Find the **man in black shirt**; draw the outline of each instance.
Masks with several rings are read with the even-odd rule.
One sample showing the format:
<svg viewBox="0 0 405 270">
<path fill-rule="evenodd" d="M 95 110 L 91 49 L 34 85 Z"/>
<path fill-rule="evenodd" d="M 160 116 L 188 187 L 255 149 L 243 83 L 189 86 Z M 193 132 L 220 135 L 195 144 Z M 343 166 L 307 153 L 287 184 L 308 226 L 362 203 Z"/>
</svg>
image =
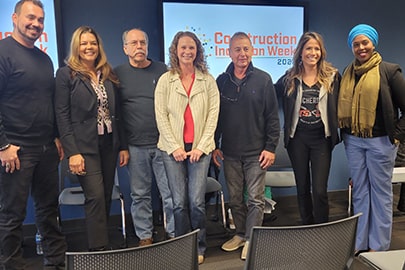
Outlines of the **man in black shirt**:
<svg viewBox="0 0 405 270">
<path fill-rule="evenodd" d="M 166 65 L 161 62 L 152 61 L 148 56 L 148 35 L 140 29 L 133 29 L 123 32 L 123 49 L 128 58 L 128 62 L 117 67 L 115 71 L 120 81 L 120 87 L 119 92 L 122 111 L 122 118 L 127 138 L 130 156 L 128 167 L 130 174 L 130 183 L 132 203 L 131 210 L 135 232 L 139 239 L 139 246 L 151 245 L 153 241 L 152 196 L 151 192 L 153 179 L 155 180 L 161 196 L 165 220 L 167 237 L 171 238 L 175 236 L 172 198 L 165 169 L 163 163 L 161 152 L 157 147 L 159 135 L 155 118 L 154 101 L 155 86 L 161 75 L 167 71 Z"/>
<path fill-rule="evenodd" d="M 64 237 L 59 230 L 57 223 L 58 187 L 58 167 L 59 161 L 63 156 L 63 151 L 59 142 L 55 137 L 56 131 L 54 119 L 53 97 L 54 93 L 54 74 L 53 65 L 49 57 L 34 45 L 36 41 L 42 34 L 44 26 L 44 12 L 42 3 L 37 0 L 21 0 L 16 5 L 12 19 L 14 28 L 11 36 L 0 41 L 0 158 L 1 162 L 0 171 L 0 269 L 25 269 L 21 248 L 22 236 L 22 227 L 26 214 L 27 199 L 30 191 L 34 201 L 36 224 L 41 235 L 44 255 L 44 269 L 63 269 L 66 246 Z"/>
</svg>

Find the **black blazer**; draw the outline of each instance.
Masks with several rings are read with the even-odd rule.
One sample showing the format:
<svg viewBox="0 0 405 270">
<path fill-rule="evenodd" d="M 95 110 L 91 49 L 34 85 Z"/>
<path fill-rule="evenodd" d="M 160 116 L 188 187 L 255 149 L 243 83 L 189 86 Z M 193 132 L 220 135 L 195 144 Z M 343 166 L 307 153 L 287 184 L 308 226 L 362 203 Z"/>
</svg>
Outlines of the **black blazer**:
<svg viewBox="0 0 405 270">
<path fill-rule="evenodd" d="M 59 69 L 56 74 L 55 111 L 60 138 L 65 153 L 67 157 L 77 154 L 98 154 L 98 140 L 97 121 L 98 107 L 97 96 L 89 80 L 85 77 L 79 74 L 72 78 L 72 70 L 67 66 Z M 117 92 L 114 85 L 111 81 L 107 80 L 104 83 L 107 95 L 113 131 L 113 144 L 116 151 L 127 148 L 123 134 L 123 130 L 119 122 L 120 111 L 118 105 Z"/>
</svg>

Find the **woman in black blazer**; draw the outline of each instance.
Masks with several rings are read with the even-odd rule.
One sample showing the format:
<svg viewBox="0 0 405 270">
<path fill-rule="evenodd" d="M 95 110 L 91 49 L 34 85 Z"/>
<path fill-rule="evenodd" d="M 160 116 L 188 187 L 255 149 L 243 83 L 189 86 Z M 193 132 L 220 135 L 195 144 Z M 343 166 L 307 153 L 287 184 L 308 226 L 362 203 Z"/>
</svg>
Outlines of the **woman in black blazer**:
<svg viewBox="0 0 405 270">
<path fill-rule="evenodd" d="M 125 166 L 129 157 L 126 144 L 123 138 L 123 132 L 119 125 L 119 114 L 118 101 L 115 88 L 118 81 L 107 61 L 100 37 L 94 30 L 86 26 L 80 26 L 73 34 L 70 47 L 70 54 L 67 60 L 67 66 L 61 68 L 57 71 L 56 78 L 55 108 L 57 121 L 61 142 L 69 162 L 69 168 L 72 173 L 77 175 L 84 192 L 86 200 L 85 205 L 86 221 L 89 250 L 104 250 L 108 243 L 107 221 L 110 209 L 112 188 L 114 183 L 115 170 L 118 153 L 120 166 Z"/>
</svg>

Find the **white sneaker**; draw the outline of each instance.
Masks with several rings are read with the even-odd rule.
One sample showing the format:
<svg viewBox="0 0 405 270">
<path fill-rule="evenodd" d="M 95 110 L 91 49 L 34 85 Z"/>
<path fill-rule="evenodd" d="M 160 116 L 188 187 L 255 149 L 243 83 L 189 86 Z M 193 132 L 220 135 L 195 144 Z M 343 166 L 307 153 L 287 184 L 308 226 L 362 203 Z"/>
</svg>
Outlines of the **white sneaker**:
<svg viewBox="0 0 405 270">
<path fill-rule="evenodd" d="M 245 242 L 245 240 L 239 236 L 237 235 L 234 236 L 234 237 L 223 244 L 221 248 L 225 251 L 234 251 L 243 246 L 244 246 Z"/>
<path fill-rule="evenodd" d="M 198 255 L 198 264 L 202 264 L 204 261 L 204 255 Z"/>
<path fill-rule="evenodd" d="M 246 260 L 247 255 L 249 247 L 249 241 L 246 241 L 242 250 L 241 254 L 241 258 L 242 260 Z"/>
</svg>

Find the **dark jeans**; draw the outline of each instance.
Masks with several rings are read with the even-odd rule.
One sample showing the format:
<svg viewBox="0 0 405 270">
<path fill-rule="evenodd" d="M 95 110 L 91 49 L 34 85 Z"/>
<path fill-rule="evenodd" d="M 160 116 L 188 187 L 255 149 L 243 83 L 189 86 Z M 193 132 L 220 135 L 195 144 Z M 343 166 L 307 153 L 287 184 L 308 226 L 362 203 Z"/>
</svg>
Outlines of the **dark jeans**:
<svg viewBox="0 0 405 270">
<path fill-rule="evenodd" d="M 13 173 L 5 173 L 5 168 L 0 166 L 0 269 L 24 269 L 24 263 L 21 246 L 22 240 L 22 228 L 23 222 L 26 216 L 26 207 L 30 189 L 34 202 L 36 223 L 39 231 L 43 237 L 44 265 L 59 265 L 64 263 L 64 257 L 66 249 L 66 245 L 64 237 L 58 228 L 57 219 L 58 195 L 59 191 L 58 170 L 59 159 L 55 143 L 44 146 L 32 147 L 26 147 L 22 146 L 18 154 L 21 164 L 21 168 Z"/>
<path fill-rule="evenodd" d="M 323 130 L 313 130 L 303 131 L 297 130 L 294 136 L 289 143 L 287 149 L 294 171 L 297 190 L 298 207 L 303 224 L 323 223 L 328 221 L 329 211 L 327 187 L 331 160 L 331 141 L 325 137 Z"/>
</svg>

